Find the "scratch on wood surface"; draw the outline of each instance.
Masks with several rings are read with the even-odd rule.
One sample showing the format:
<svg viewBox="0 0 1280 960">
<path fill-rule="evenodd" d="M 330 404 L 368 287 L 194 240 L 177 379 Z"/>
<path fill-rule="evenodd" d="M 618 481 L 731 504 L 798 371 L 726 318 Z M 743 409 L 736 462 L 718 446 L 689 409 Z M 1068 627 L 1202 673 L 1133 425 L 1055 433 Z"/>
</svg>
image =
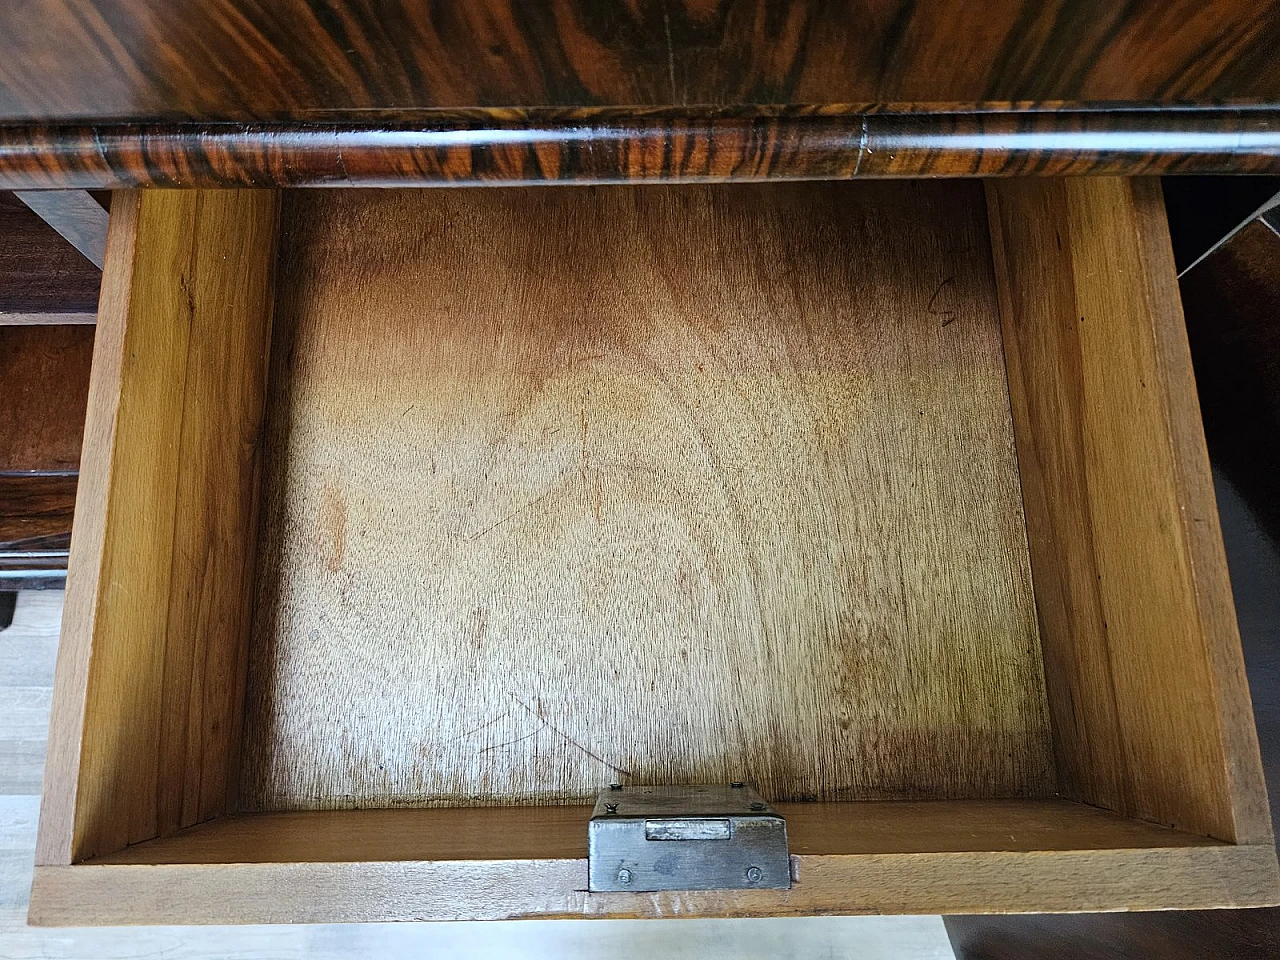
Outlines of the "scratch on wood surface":
<svg viewBox="0 0 1280 960">
<path fill-rule="evenodd" d="M 521 707 L 533 716 L 548 729 L 558 735 L 566 742 L 591 758 L 605 765 L 619 774 L 629 777 L 632 775 L 630 771 L 620 767 L 601 756 L 568 735 L 543 717 L 527 704 L 511 693 L 511 698 Z"/>
<path fill-rule="evenodd" d="M 481 538 L 507 522 L 532 508 L 547 498 L 554 491 L 548 490 L 492 524 L 470 535 L 467 539 L 471 542 Z"/>
<path fill-rule="evenodd" d="M 520 743 L 530 739 L 540 733 L 540 728 L 535 730 L 523 736 L 498 744 L 487 746 L 479 751 L 483 754 Z"/>
<path fill-rule="evenodd" d="M 491 727 L 509 716 L 509 710 L 507 710 L 483 724 L 463 732 L 443 742 L 446 744 L 453 743 L 481 732 Z"/>
</svg>

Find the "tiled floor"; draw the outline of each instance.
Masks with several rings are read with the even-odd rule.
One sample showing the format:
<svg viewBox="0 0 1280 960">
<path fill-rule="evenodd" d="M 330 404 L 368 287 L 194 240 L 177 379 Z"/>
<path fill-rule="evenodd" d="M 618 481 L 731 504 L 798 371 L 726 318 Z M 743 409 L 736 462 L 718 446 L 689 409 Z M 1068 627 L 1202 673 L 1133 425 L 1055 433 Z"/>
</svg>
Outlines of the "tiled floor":
<svg viewBox="0 0 1280 960">
<path fill-rule="evenodd" d="M 25 926 L 52 679 L 62 598 L 60 593 L 21 594 L 13 625 L 0 633 L 0 958 L 101 958 L 228 958 L 282 958 L 431 957 L 595 958 L 681 958 L 742 960 L 800 958 L 879 960 L 949 960 L 953 955 L 940 917 L 830 918 L 761 920 L 571 921 L 232 927 L 154 927 L 38 929 Z"/>
</svg>

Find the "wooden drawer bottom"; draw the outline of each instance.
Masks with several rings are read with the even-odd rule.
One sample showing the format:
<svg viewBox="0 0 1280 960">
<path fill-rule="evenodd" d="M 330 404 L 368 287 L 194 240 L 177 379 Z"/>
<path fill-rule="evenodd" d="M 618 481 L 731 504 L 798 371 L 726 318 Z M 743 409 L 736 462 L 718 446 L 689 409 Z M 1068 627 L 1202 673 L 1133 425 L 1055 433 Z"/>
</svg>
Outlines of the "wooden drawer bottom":
<svg viewBox="0 0 1280 960">
<path fill-rule="evenodd" d="M 113 203 L 31 914 L 40 923 L 210 922 L 1186 908 L 1274 903 L 1280 883 L 1158 185 L 1103 179 L 421 191 L 125 193 Z M 585 804 L 604 784 L 750 781 L 788 816 L 795 879 L 790 891 L 587 893 Z"/>
</svg>

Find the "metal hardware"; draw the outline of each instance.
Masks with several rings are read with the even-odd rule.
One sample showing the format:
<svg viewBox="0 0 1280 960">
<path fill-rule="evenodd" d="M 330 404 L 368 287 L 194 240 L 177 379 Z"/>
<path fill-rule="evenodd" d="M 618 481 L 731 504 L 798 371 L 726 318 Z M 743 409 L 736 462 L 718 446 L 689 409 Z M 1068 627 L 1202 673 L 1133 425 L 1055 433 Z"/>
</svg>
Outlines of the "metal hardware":
<svg viewBox="0 0 1280 960">
<path fill-rule="evenodd" d="M 730 819 L 693 818 L 693 819 L 645 820 L 645 840 L 681 841 L 692 840 L 732 840 L 732 832 Z"/>
<path fill-rule="evenodd" d="M 588 887 L 592 892 L 733 889 L 787 889 L 791 883 L 785 819 L 753 790 L 736 781 L 731 785 L 652 787 L 613 786 L 601 793 L 588 826 Z"/>
</svg>

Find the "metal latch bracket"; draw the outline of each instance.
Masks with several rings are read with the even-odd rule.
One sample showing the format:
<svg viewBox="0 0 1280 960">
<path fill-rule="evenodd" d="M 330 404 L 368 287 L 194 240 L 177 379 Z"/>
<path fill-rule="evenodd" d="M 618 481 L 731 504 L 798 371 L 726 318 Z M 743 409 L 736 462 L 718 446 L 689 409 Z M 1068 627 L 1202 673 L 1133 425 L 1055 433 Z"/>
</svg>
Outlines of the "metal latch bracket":
<svg viewBox="0 0 1280 960">
<path fill-rule="evenodd" d="M 588 826 L 588 889 L 593 892 L 737 889 L 787 889 L 791 886 L 790 862 L 785 819 L 750 787 L 736 783 L 728 785 L 664 786 L 612 786 L 600 794 Z"/>
</svg>

